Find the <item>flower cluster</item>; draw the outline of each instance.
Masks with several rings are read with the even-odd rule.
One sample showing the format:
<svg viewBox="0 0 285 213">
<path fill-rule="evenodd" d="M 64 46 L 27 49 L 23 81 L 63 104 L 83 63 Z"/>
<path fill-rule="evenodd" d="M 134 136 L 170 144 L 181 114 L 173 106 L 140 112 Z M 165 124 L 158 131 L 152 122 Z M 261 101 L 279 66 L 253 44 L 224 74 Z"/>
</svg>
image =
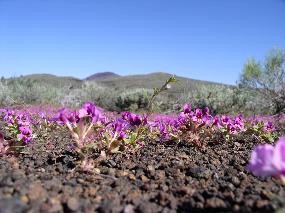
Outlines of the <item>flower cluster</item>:
<svg viewBox="0 0 285 213">
<path fill-rule="evenodd" d="M 32 124 L 32 120 L 30 116 L 30 114 L 10 109 L 2 109 L 1 111 L 4 115 L 3 120 L 4 120 L 6 124 L 6 128 L 9 132 L 14 138 L 17 138 L 17 141 L 22 142 L 20 143 L 26 144 L 30 142 L 33 138 Z"/>
<path fill-rule="evenodd" d="M 149 134 L 151 132 L 147 131 L 150 127 L 148 122 L 148 118 L 145 114 L 143 116 L 129 112 L 123 112 L 121 118 L 116 119 L 108 124 L 105 132 L 104 139 L 105 143 L 107 144 L 108 152 L 112 152 L 117 151 L 123 146 L 125 148 L 129 146 L 134 146 L 132 147 L 141 146 L 145 145 L 143 143 Z"/>
<path fill-rule="evenodd" d="M 90 102 L 86 102 L 81 109 L 77 110 L 71 110 L 64 108 L 60 110 L 59 111 L 58 115 L 56 121 L 57 119 L 58 124 L 67 126 L 72 135 L 75 139 L 77 143 L 78 148 L 82 148 L 85 145 L 86 139 L 91 132 L 92 128 L 96 128 L 103 127 L 103 126 L 107 121 L 107 120 L 102 114 L 101 110 L 92 103 Z"/>
<path fill-rule="evenodd" d="M 76 144 L 75 148 L 80 154 L 86 151 L 86 147 L 91 150 L 98 145 L 107 148 L 108 152 L 123 150 L 134 147 L 141 147 L 145 146 L 148 140 L 171 141 L 184 141 L 193 142 L 197 144 L 206 141 L 219 142 L 222 136 L 229 141 L 234 135 L 245 134 L 251 134 L 266 141 L 273 141 L 277 134 L 272 120 L 256 118 L 245 119 L 242 115 L 234 116 L 219 115 L 213 116 L 207 107 L 203 109 L 192 109 L 189 104 L 185 104 L 182 111 L 178 114 L 162 115 L 164 114 L 145 114 L 141 115 L 130 112 L 124 112 L 119 116 L 111 112 L 107 112 L 90 102 L 86 102 L 81 108 L 76 110 L 65 108 L 61 109 L 57 112 L 53 109 L 36 108 L 16 110 L 8 109 L 2 109 L 0 114 L 11 137 L 19 142 L 18 145 L 24 145 L 28 143 L 35 137 L 35 133 L 48 136 L 50 131 L 66 127 L 75 140 Z"/>
<path fill-rule="evenodd" d="M 163 117 L 159 116 L 159 119 L 155 119 L 154 125 L 153 126 L 159 129 L 160 139 L 163 140 L 167 140 L 175 138 L 181 138 L 182 135 L 186 134 L 193 133 L 197 135 L 208 135 L 216 130 L 220 131 L 228 140 L 232 134 L 233 135 L 246 131 L 245 121 L 241 115 L 234 117 L 224 116 L 226 115 L 218 116 L 212 116 L 210 113 L 208 108 L 192 110 L 190 104 L 186 104 L 183 106 L 183 110 L 177 117 Z"/>
</svg>

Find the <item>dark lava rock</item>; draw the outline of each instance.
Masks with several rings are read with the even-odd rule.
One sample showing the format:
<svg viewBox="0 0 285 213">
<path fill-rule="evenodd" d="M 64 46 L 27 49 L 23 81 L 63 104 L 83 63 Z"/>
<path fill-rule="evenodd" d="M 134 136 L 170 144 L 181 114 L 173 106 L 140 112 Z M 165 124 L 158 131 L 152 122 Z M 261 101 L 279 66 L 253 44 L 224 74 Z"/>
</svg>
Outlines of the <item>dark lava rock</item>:
<svg viewBox="0 0 285 213">
<path fill-rule="evenodd" d="M 65 152 L 72 141 L 69 133 L 64 129 L 56 129 L 48 140 L 50 147 L 46 154 L 46 140 L 41 141 L 38 137 L 33 144 L 24 148 L 25 154 L 19 156 L 12 161 L 10 156 L 0 156 L 0 213 L 19 212 L 80 212 L 84 213 L 95 212 L 123 212 L 127 213 L 138 212 L 162 212 L 166 213 L 181 212 L 273 212 L 280 208 L 283 204 L 272 199 L 272 194 L 285 198 L 285 192 L 281 185 L 274 178 L 264 178 L 256 177 L 246 171 L 245 166 L 249 159 L 251 150 L 256 144 L 255 139 L 245 141 L 238 146 L 228 143 L 221 143 L 200 149 L 191 144 L 185 143 L 146 141 L 145 148 L 107 156 L 107 160 L 96 161 L 96 156 L 100 156 L 100 150 L 95 149 L 93 155 L 96 167 L 101 173 L 85 173 L 78 167 L 68 166 L 68 164 L 80 165 L 79 161 L 72 152 Z"/>
<path fill-rule="evenodd" d="M 186 174 L 187 175 L 191 176 L 195 178 L 203 178 L 208 179 L 210 178 L 212 174 L 211 170 L 201 167 L 192 167 L 194 168 L 190 168 Z"/>
</svg>

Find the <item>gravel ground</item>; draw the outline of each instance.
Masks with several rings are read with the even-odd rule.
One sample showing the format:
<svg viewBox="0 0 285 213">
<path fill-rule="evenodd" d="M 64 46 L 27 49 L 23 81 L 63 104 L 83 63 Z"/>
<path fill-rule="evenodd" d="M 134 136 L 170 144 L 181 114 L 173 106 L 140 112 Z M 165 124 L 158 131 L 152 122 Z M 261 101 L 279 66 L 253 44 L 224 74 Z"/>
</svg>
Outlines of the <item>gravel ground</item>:
<svg viewBox="0 0 285 213">
<path fill-rule="evenodd" d="M 95 174 L 83 172 L 76 165 L 76 158 L 74 153 L 66 151 L 71 139 L 64 133 L 55 133 L 52 138 L 39 140 L 23 151 L 27 152 L 16 157 L 0 157 L 0 213 L 15 212 L 121 212 L 129 213 L 136 212 L 207 212 L 272 212 L 281 207 L 281 203 L 277 199 L 273 199 L 272 195 L 284 196 L 283 188 L 277 181 L 271 178 L 263 178 L 255 177 L 245 170 L 255 141 L 251 140 L 241 143 L 226 143 L 209 146 L 205 148 L 198 148 L 186 143 L 172 143 L 148 142 L 146 147 L 131 153 L 122 153 L 110 155 L 104 160 L 98 160 L 99 152 L 94 157 L 96 164 Z"/>
</svg>

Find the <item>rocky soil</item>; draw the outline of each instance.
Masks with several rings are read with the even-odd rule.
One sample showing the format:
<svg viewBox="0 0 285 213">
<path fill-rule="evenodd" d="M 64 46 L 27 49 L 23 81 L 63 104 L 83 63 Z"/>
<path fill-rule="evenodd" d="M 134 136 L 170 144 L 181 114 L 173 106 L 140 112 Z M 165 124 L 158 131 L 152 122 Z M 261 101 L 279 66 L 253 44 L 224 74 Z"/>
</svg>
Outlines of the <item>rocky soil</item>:
<svg viewBox="0 0 285 213">
<path fill-rule="evenodd" d="M 104 160 L 98 160 L 99 152 L 93 156 L 96 162 L 94 173 L 86 173 L 78 168 L 74 153 L 66 151 L 71 139 L 63 134 L 59 134 L 31 145 L 24 150 L 25 153 L 15 157 L 8 156 L 0 158 L 0 213 L 35 212 L 123 212 L 127 213 L 138 212 L 148 213 L 155 212 L 241 212 L 272 212 L 282 206 L 277 196 L 284 197 L 284 191 L 279 182 L 271 178 L 263 178 L 255 177 L 246 171 L 246 166 L 248 162 L 254 141 L 235 143 L 226 143 L 199 148 L 186 143 L 170 143 L 149 142 L 145 148 L 131 153 L 121 153 L 110 155 Z"/>
</svg>

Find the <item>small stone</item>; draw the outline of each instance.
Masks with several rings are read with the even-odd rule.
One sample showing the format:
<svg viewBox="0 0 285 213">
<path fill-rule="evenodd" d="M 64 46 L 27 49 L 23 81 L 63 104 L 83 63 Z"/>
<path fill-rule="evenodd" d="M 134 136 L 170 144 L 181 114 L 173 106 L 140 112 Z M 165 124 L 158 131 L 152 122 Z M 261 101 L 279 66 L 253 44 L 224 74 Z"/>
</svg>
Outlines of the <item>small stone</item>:
<svg viewBox="0 0 285 213">
<path fill-rule="evenodd" d="M 155 167 L 152 165 L 150 165 L 147 167 L 148 171 L 155 171 Z"/>
<path fill-rule="evenodd" d="M 252 199 L 246 199 L 245 201 L 245 205 L 251 208 L 252 208 L 254 204 L 254 200 Z"/>
<path fill-rule="evenodd" d="M 63 210 L 63 208 L 59 199 L 57 198 L 51 198 L 50 202 L 51 206 L 50 207 L 49 212 L 62 212 Z"/>
<path fill-rule="evenodd" d="M 232 183 L 228 183 L 227 187 L 230 191 L 234 191 L 235 189 L 234 185 Z"/>
<path fill-rule="evenodd" d="M 39 167 L 38 172 L 40 172 L 44 173 L 46 170 L 44 168 L 40 168 Z"/>
<path fill-rule="evenodd" d="M 236 212 L 240 212 L 240 206 L 236 204 L 233 206 L 233 211 Z"/>
<path fill-rule="evenodd" d="M 162 191 L 164 191 L 164 192 L 170 189 L 169 188 L 168 186 L 164 184 L 164 185 L 161 186 Z"/>
<path fill-rule="evenodd" d="M 207 199 L 206 204 L 206 208 L 226 208 L 226 205 L 224 201 L 219 198 L 214 197 L 214 198 Z"/>
<path fill-rule="evenodd" d="M 255 205 L 258 209 L 262 209 L 269 204 L 269 201 L 267 200 L 257 200 Z"/>
<path fill-rule="evenodd" d="M 14 181 L 17 180 L 22 179 L 24 175 L 25 174 L 21 171 L 17 170 L 13 172 L 11 176 L 11 177 Z"/>
<path fill-rule="evenodd" d="M 203 203 L 201 202 L 196 202 L 195 208 L 196 207 L 198 209 L 203 209 L 204 207 Z"/>
<path fill-rule="evenodd" d="M 193 167 L 195 168 L 190 168 L 188 172 L 186 173 L 189 175 L 195 178 L 202 178 L 209 179 L 212 175 L 212 174 L 211 170 L 201 167 Z"/>
<path fill-rule="evenodd" d="M 129 179 L 132 180 L 136 180 L 136 178 L 134 174 L 129 174 Z"/>
<path fill-rule="evenodd" d="M 238 175 L 241 180 L 243 180 L 247 179 L 247 175 L 243 172 L 239 172 L 239 174 Z"/>
<path fill-rule="evenodd" d="M 232 182 L 236 187 L 240 185 L 240 182 L 239 177 L 238 179 L 235 175 L 233 178 L 232 176 Z"/>
<path fill-rule="evenodd" d="M 95 197 L 97 193 L 97 189 L 94 187 L 90 187 L 89 190 L 89 195 L 93 197 Z"/>
<path fill-rule="evenodd" d="M 261 190 L 260 196 L 265 199 L 270 199 L 270 193 L 269 193 L 265 190 Z"/>
<path fill-rule="evenodd" d="M 83 179 L 79 178 L 78 177 L 77 182 L 83 184 L 85 181 Z"/>
<path fill-rule="evenodd" d="M 184 186 L 182 187 L 178 190 L 178 192 L 183 194 L 186 195 L 192 196 L 196 191 L 195 189 L 191 187 Z"/>
<path fill-rule="evenodd" d="M 8 195 L 6 194 L 11 195 L 12 195 L 14 191 L 14 188 L 10 187 L 4 187 L 3 190 L 4 194 Z"/>
<path fill-rule="evenodd" d="M 75 198 L 73 197 L 74 198 L 69 198 L 67 202 L 67 205 L 69 209 L 73 211 L 77 211 L 79 209 L 80 205 L 79 201 Z"/>
<path fill-rule="evenodd" d="M 125 213 L 134 213 L 135 211 L 134 210 L 134 206 L 130 204 L 129 204 L 127 205 L 126 205 L 123 211 Z"/>
<path fill-rule="evenodd" d="M 165 179 L 165 171 L 161 170 L 157 170 L 159 171 L 156 171 L 155 176 L 156 174 L 156 179 L 161 180 L 161 181 Z"/>
<path fill-rule="evenodd" d="M 30 186 L 28 193 L 28 196 L 31 201 L 37 201 L 35 200 L 40 201 L 38 200 L 43 201 L 45 200 L 47 196 L 47 192 L 46 191 L 41 185 L 41 184 L 37 183 L 39 184 L 34 184 Z"/>
<path fill-rule="evenodd" d="M 204 203 L 205 201 L 204 197 L 200 194 L 195 194 L 197 195 L 194 195 L 195 200 L 200 201 L 198 202 Z"/>
<path fill-rule="evenodd" d="M 111 167 L 115 167 L 117 165 L 115 161 L 111 160 L 110 159 L 107 163 L 108 166 Z"/>
<path fill-rule="evenodd" d="M 117 171 L 113 168 L 109 168 L 108 173 L 108 175 L 113 176 L 115 176 L 116 172 Z"/>
<path fill-rule="evenodd" d="M 142 175 L 141 178 L 142 181 L 145 182 L 149 181 L 149 179 L 144 175 Z"/>
<path fill-rule="evenodd" d="M 99 168 L 94 168 L 93 171 L 95 174 L 100 174 L 100 172 L 101 172 Z"/>
<path fill-rule="evenodd" d="M 21 202 L 26 203 L 26 205 L 29 201 L 29 198 L 25 195 L 24 195 L 20 197 Z"/>
<path fill-rule="evenodd" d="M 118 177 L 123 177 L 128 176 L 129 173 L 127 171 L 123 170 L 117 170 L 116 175 Z"/>
</svg>

